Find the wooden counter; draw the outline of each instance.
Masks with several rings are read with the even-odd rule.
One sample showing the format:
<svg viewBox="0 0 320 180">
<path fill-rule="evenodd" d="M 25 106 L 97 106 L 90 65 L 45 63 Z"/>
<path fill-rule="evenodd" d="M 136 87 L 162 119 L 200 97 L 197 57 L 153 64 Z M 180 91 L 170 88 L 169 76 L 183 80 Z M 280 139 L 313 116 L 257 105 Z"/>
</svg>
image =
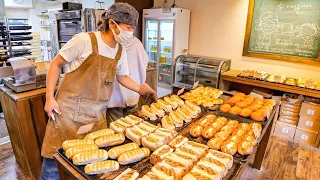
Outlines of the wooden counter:
<svg viewBox="0 0 320 180">
<path fill-rule="evenodd" d="M 22 93 L 16 93 L 6 87 L 2 86 L 0 89 L 2 95 L 1 98 L 1 103 L 3 110 L 12 146 L 16 160 L 18 163 L 26 172 L 31 179 L 39 179 L 41 170 L 42 160 L 40 153 L 46 127 L 47 119 L 48 119 L 44 111 L 45 98 L 46 88 L 26 92 Z"/>
<path fill-rule="evenodd" d="M 251 79 L 239 77 L 236 76 L 242 71 L 238 70 L 231 70 L 222 74 L 220 86 L 221 89 L 228 90 L 230 85 L 230 82 L 235 83 L 243 84 L 252 86 L 265 88 L 268 89 L 281 91 L 291 93 L 299 94 L 312 97 L 319 98 L 320 98 L 320 91 L 303 88 L 281 84 L 274 83 L 265 81 Z"/>
</svg>

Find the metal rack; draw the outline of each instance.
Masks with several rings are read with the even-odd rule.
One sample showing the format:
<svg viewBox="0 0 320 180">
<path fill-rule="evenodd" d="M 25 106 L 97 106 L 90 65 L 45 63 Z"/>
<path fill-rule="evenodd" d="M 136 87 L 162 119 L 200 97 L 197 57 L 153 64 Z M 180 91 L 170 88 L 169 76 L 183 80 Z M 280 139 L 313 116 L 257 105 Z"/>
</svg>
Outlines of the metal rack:
<svg viewBox="0 0 320 180">
<path fill-rule="evenodd" d="M 230 59 L 215 58 L 211 57 L 207 57 L 188 55 L 179 55 L 175 60 L 174 64 L 173 83 L 173 87 L 191 89 L 198 80 L 200 85 L 208 86 L 218 88 L 220 79 L 220 75 L 224 72 L 230 70 L 231 63 Z"/>
<path fill-rule="evenodd" d="M 5 18 L 0 17 L 0 66 L 3 66 L 5 64 L 6 60 L 10 58 L 11 55 L 10 36 L 8 29 L 7 23 L 7 19 Z"/>
</svg>

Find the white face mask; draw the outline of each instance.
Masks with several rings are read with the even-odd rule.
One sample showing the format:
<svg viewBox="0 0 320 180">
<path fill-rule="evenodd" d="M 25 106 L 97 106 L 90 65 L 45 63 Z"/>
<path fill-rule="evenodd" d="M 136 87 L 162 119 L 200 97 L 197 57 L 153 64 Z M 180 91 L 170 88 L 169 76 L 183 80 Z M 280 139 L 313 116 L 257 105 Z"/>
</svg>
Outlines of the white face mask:
<svg viewBox="0 0 320 180">
<path fill-rule="evenodd" d="M 118 43 L 123 44 L 130 42 L 133 38 L 133 32 L 127 31 L 124 30 L 120 28 L 118 24 L 112 20 L 113 21 L 120 32 L 118 35 L 115 32 L 113 28 L 110 28 L 114 36 L 114 38 Z"/>
</svg>

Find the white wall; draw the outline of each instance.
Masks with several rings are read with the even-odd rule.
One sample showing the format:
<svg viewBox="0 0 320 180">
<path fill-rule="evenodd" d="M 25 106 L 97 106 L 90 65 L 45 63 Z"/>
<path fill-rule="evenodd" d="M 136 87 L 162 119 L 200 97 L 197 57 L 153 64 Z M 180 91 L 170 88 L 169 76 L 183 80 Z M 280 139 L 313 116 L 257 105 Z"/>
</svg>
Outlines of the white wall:
<svg viewBox="0 0 320 180">
<path fill-rule="evenodd" d="M 97 1 L 95 0 L 82 0 L 82 4 L 83 8 L 89 8 L 100 9 L 100 4 L 98 3 L 94 3 Z M 113 0 L 101 0 L 105 3 L 101 4 L 102 9 L 107 9 L 113 4 L 114 4 L 115 1 Z"/>
<path fill-rule="evenodd" d="M 190 54 L 227 58 L 232 59 L 232 69 L 246 69 L 263 70 L 272 73 L 283 74 L 288 76 L 297 78 L 300 77 L 320 79 L 320 66 L 313 66 L 281 61 L 255 58 L 243 57 L 242 53 L 245 33 L 249 0 L 177 0 L 175 4 L 179 7 L 191 10 L 191 20 L 190 31 L 189 50 Z M 154 0 L 154 7 L 163 7 L 163 0 Z M 173 0 L 168 0 L 168 6 L 172 6 Z"/>
</svg>

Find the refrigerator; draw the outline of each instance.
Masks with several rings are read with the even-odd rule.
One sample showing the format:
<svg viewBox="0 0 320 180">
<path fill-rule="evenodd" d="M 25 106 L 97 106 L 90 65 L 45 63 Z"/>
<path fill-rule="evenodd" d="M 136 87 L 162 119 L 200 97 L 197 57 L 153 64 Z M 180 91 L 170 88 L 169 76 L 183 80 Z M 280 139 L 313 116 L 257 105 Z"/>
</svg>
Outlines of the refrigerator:
<svg viewBox="0 0 320 180">
<path fill-rule="evenodd" d="M 157 75 L 158 87 L 167 89 L 172 92 L 173 73 L 173 66 L 175 58 L 180 55 L 188 53 L 189 31 L 190 19 L 190 10 L 178 8 L 161 8 L 157 9 L 143 9 L 143 40 L 144 47 L 149 57 L 149 64 L 153 67 L 157 69 Z"/>
</svg>

